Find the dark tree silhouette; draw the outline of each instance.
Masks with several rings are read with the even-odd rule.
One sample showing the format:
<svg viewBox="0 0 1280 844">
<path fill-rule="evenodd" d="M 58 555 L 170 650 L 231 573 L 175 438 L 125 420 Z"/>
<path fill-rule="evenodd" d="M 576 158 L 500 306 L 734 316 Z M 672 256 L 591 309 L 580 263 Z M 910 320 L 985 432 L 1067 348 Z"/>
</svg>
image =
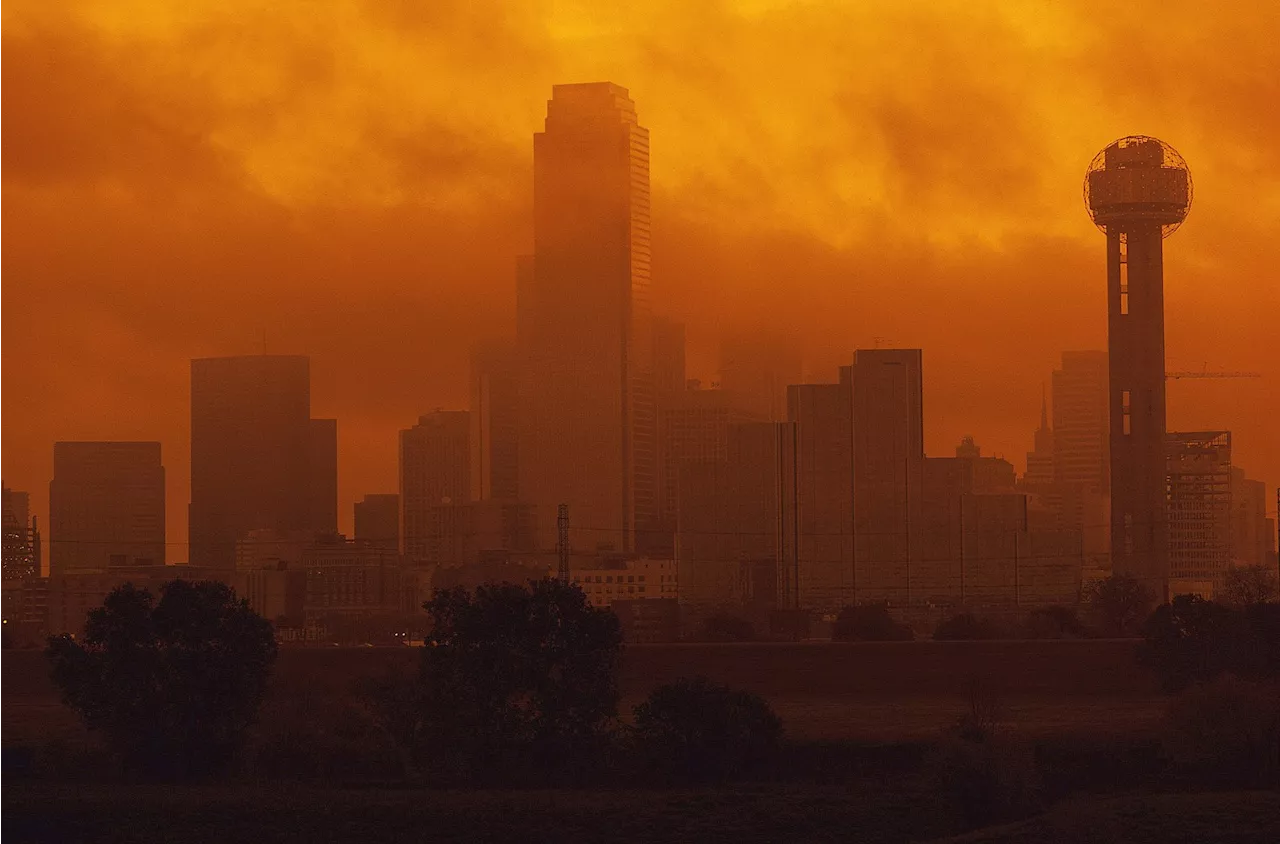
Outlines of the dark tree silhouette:
<svg viewBox="0 0 1280 844">
<path fill-rule="evenodd" d="M 989 640 L 1003 638 L 1003 632 L 992 622 L 969 613 L 962 613 L 938 623 L 932 636 L 937 641 L 954 640 Z"/>
<path fill-rule="evenodd" d="M 1087 633 L 1075 611 L 1070 608 L 1058 605 L 1034 609 L 1029 613 L 1024 626 L 1024 633 L 1030 639 L 1049 639 L 1082 638 Z"/>
<path fill-rule="evenodd" d="M 890 614 L 887 604 L 880 602 L 843 607 L 833 626 L 832 639 L 839 641 L 910 641 L 913 637 L 911 629 L 906 625 L 897 623 Z"/>
<path fill-rule="evenodd" d="M 1224 578 L 1222 593 L 1222 602 L 1230 606 L 1243 608 L 1267 603 L 1275 600 L 1278 592 L 1276 571 L 1266 566 L 1241 566 L 1227 569 Z"/>
<path fill-rule="evenodd" d="M 205 777 L 226 771 L 260 705 L 276 651 L 272 628 L 224 583 L 174 581 L 163 586 L 158 603 L 148 590 L 126 584 L 109 594 L 102 607 L 89 612 L 83 642 L 64 636 L 50 638 L 46 652 L 65 703 L 81 715 L 90 729 L 101 731 L 129 769 L 141 775 L 169 779 Z"/>
<path fill-rule="evenodd" d="M 1139 651 L 1139 660 L 1159 675 L 1166 689 L 1176 691 L 1195 683 L 1208 681 L 1227 672 L 1250 680 L 1280 677 L 1280 604 L 1257 604 L 1236 609 L 1192 595 L 1180 595 L 1155 610 L 1143 625 L 1144 641 Z"/>
<path fill-rule="evenodd" d="M 749 692 L 733 690 L 700 677 L 657 687 L 645 702 L 635 708 L 635 735 L 643 757 L 655 771 L 686 781 L 720 781 L 738 776 L 770 758 L 776 752 L 782 733 L 782 723 L 763 699 Z"/>
<path fill-rule="evenodd" d="M 1122 637 L 1134 635 L 1150 610 L 1153 600 L 1151 592 L 1137 579 L 1128 575 L 1115 574 L 1090 585 L 1085 592 L 1085 599 L 1102 633 L 1107 636 Z"/>
<path fill-rule="evenodd" d="M 591 607 L 579 587 L 543 579 L 523 587 L 509 584 L 482 586 L 471 592 L 461 588 L 440 591 L 425 606 L 434 624 L 426 638 L 416 700 L 420 712 L 414 731 L 417 755 L 432 776 L 450 781 L 477 781 L 555 773 L 581 773 L 588 768 L 589 757 L 600 749 L 601 734 L 617 712 L 616 664 L 622 639 L 617 618 L 610 610 Z"/>
</svg>

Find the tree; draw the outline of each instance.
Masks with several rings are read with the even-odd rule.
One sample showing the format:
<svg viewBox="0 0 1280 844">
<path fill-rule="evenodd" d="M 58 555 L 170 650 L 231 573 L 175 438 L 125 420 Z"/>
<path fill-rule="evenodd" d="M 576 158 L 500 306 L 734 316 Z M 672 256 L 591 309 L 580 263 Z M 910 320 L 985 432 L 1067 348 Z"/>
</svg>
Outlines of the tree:
<svg viewBox="0 0 1280 844">
<path fill-rule="evenodd" d="M 913 637 L 912 631 L 905 625 L 897 623 L 890 614 L 887 603 L 879 602 L 844 607 L 839 614 L 833 626 L 832 635 L 833 640 L 842 641 L 910 641 Z"/>
<path fill-rule="evenodd" d="M 431 763 L 433 776 L 449 782 L 584 772 L 609 721 L 616 716 L 618 696 L 615 673 L 622 638 L 617 618 L 610 610 L 591 607 L 579 587 L 551 579 L 530 582 L 528 588 L 509 584 L 480 586 L 473 592 L 460 588 L 439 591 L 425 606 L 433 625 L 425 640 L 416 701 L 420 714 L 413 732 L 418 758 Z"/>
<path fill-rule="evenodd" d="M 1090 585 L 1085 594 L 1086 601 L 1104 634 L 1115 637 L 1124 637 L 1133 635 L 1148 612 L 1153 600 L 1151 592 L 1137 578 L 1124 574 L 1115 574 Z"/>
<path fill-rule="evenodd" d="M 1025 636 L 1032 639 L 1051 639 L 1082 638 L 1085 634 L 1085 629 L 1075 611 L 1067 607 L 1055 605 L 1034 609 L 1029 613 L 1024 627 Z"/>
<path fill-rule="evenodd" d="M 757 636 L 753 625 L 749 620 L 737 616 L 726 614 L 718 614 L 708 617 L 704 622 L 702 628 L 702 637 L 704 641 L 713 642 L 735 642 L 754 641 Z"/>
<path fill-rule="evenodd" d="M 1271 568 L 1259 565 L 1233 567 L 1226 570 L 1222 592 L 1223 602 L 1233 607 L 1247 607 L 1272 602 L 1277 596 L 1277 575 Z"/>
<path fill-rule="evenodd" d="M 82 643 L 66 635 L 50 638 L 46 652 L 65 703 L 81 715 L 90 729 L 101 731 L 128 768 L 142 775 L 168 779 L 203 777 L 224 772 L 231 763 L 262 700 L 276 651 L 272 628 L 224 583 L 175 580 L 163 586 L 157 603 L 149 591 L 126 583 L 109 594 L 100 608 L 90 611 Z"/>
<path fill-rule="evenodd" d="M 1230 673 L 1242 678 L 1259 680 L 1280 677 L 1280 604 L 1256 604 L 1240 608 L 1233 608 L 1192 595 L 1178 595 L 1169 603 L 1157 608 L 1145 622 L 1142 629 L 1145 639 L 1139 651 L 1139 660 L 1159 675 L 1166 689 L 1176 691 L 1195 683 L 1209 681 L 1221 674 Z"/>
<path fill-rule="evenodd" d="M 749 692 L 733 690 L 702 677 L 682 679 L 654 690 L 646 701 L 635 708 L 635 735 L 643 756 L 654 769 L 665 772 L 680 780 L 700 782 L 725 780 L 741 775 L 776 752 L 782 733 L 782 722 L 762 698 Z"/>
</svg>

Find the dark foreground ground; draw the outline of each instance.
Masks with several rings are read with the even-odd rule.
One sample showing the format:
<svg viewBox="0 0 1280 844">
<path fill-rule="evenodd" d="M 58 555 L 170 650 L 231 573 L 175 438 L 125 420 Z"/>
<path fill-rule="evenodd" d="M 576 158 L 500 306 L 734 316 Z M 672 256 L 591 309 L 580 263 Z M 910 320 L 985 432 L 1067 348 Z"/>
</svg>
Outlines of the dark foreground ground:
<svg viewBox="0 0 1280 844">
<path fill-rule="evenodd" d="M 754 842 L 898 842 L 930 840 L 948 828 L 948 819 L 930 795 L 883 788 L 748 788 L 737 790 L 466 793 L 401 790 L 328 790 L 272 786 L 177 789 L 111 787 L 66 788 L 5 785 L 3 801 L 3 832 L 6 844 L 21 842 L 288 842 L 377 842 L 383 844 L 406 842 L 517 842 L 569 844 L 580 842 L 693 842 L 747 844 Z M 954 841 L 1019 844 L 1196 844 L 1272 842 L 1280 840 L 1280 802 L 1275 792 L 1186 795 L 1136 794 L 1107 798 L 1083 798 L 1061 802 L 1044 815 L 1012 825 L 977 832 Z"/>
<path fill-rule="evenodd" d="M 1070 641 L 747 644 L 697 644 L 630 646 L 624 650 L 619 678 L 624 716 L 656 686 L 683 676 L 703 674 L 734 687 L 755 691 L 771 703 L 793 738 L 820 741 L 907 741 L 928 738 L 967 711 L 972 688 L 999 702 L 1005 721 L 1031 736 L 1079 733 L 1134 736 L 1157 729 L 1165 701 L 1153 676 L 1136 664 L 1134 641 L 1086 640 Z M 419 652 L 408 648 L 282 649 L 263 712 L 264 728 L 276 717 L 296 721 L 299 710 L 321 708 L 350 697 L 353 685 L 362 677 L 416 669 Z M 62 707 L 50 682 L 42 653 L 35 651 L 6 651 L 3 656 L 3 742 L 9 744 L 77 737 L 81 730 L 74 716 Z"/>
</svg>

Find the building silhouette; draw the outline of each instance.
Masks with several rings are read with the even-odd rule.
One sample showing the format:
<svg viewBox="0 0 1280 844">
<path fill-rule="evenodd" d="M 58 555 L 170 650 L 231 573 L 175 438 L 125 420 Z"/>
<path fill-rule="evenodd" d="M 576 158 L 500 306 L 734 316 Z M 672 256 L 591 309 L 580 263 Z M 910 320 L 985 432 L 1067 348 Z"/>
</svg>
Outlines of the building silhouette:
<svg viewBox="0 0 1280 844">
<path fill-rule="evenodd" d="M 1239 566 L 1263 566 L 1275 568 L 1275 541 L 1276 537 L 1275 520 L 1268 517 L 1266 513 L 1267 502 L 1266 485 L 1265 481 L 1250 479 L 1242 468 L 1232 466 L 1231 472 L 1232 496 L 1231 510 L 1232 534 L 1232 564 Z"/>
<path fill-rule="evenodd" d="M 1195 593 L 1210 598 L 1232 561 L 1232 489 L 1231 436 L 1230 431 L 1203 431 L 1199 432 L 1171 432 L 1166 435 L 1168 574 L 1170 589 L 1174 594 Z"/>
<path fill-rule="evenodd" d="M 386 550 L 398 551 L 400 534 L 399 526 L 400 508 L 399 494 L 366 494 L 361 501 L 354 503 L 354 540 L 358 543 Z"/>
<path fill-rule="evenodd" d="M 1042 407 L 1040 423 L 1034 434 L 1033 449 L 1027 453 L 1027 468 L 1022 480 L 1024 485 L 1031 489 L 1043 489 L 1054 483 L 1055 477 L 1054 450 L 1054 434 L 1049 419 L 1047 397 L 1042 396 Z"/>
<path fill-rule="evenodd" d="M 470 434 L 471 426 L 470 412 L 438 410 L 422 416 L 415 427 L 400 431 L 399 467 L 401 552 L 415 564 L 442 562 L 441 545 L 454 530 L 452 526 L 456 513 L 471 500 Z"/>
<path fill-rule="evenodd" d="M 37 519 L 30 515 L 30 493 L 3 488 L 3 507 L 0 528 L 3 532 L 3 559 L 2 564 L 3 582 L 14 583 L 41 575 L 41 541 Z"/>
<path fill-rule="evenodd" d="M 854 528 L 856 589 L 859 600 L 884 600 L 896 605 L 910 605 L 910 567 L 921 558 L 919 531 L 922 527 L 923 443 L 922 390 L 922 352 L 918 349 L 858 349 L 848 375 L 853 385 Z"/>
<path fill-rule="evenodd" d="M 517 315 L 522 370 L 520 388 L 519 494 L 542 513 L 553 513 L 561 503 L 569 506 L 572 548 L 629 551 L 642 546 L 657 517 L 655 427 L 650 292 L 649 132 L 638 123 L 635 107 L 625 88 L 603 82 L 554 86 L 543 131 L 534 135 L 534 254 L 531 268 L 522 262 Z M 555 520 L 541 518 L 543 547 L 555 545 Z"/>
<path fill-rule="evenodd" d="M 1061 367 L 1052 372 L 1053 418 L 1053 457 L 1054 479 L 1058 483 L 1082 485 L 1090 490 L 1105 491 L 1109 483 L 1108 363 L 1107 354 L 1101 351 L 1068 351 L 1062 353 Z"/>
<path fill-rule="evenodd" d="M 1187 216 L 1192 198 L 1192 183 L 1186 163 L 1174 149 L 1154 138 L 1132 135 L 1108 145 L 1091 163 L 1085 179 L 1085 203 L 1094 222 L 1106 234 L 1107 260 L 1111 554 L 1114 571 L 1140 578 L 1161 598 L 1168 594 L 1171 561 L 1166 511 L 1166 435 L 1163 272 L 1163 238 L 1174 231 Z"/>
<path fill-rule="evenodd" d="M 471 436 L 471 496 L 477 500 L 497 500 L 516 501 L 519 496 L 519 387 L 520 371 L 518 350 L 513 340 L 497 340 L 478 345 L 472 351 L 470 379 Z"/>
<path fill-rule="evenodd" d="M 796 497 L 797 541 L 794 598 L 799 607 L 837 612 L 844 605 L 857 602 L 854 566 L 853 465 L 853 390 L 848 368 L 844 368 L 840 384 L 796 384 L 787 387 L 787 419 L 796 425 L 797 439 Z"/>
<path fill-rule="evenodd" d="M 336 532 L 336 421 L 310 419 L 309 359 L 305 356 L 263 355 L 196 359 L 192 361 L 190 563 L 228 572 L 235 569 L 236 542 L 253 530 L 302 531 L 317 535 Z"/>
<path fill-rule="evenodd" d="M 50 574 L 54 579 L 77 573 L 105 571 L 113 567 L 131 566 L 140 567 L 165 565 L 165 476 L 159 442 L 58 442 L 54 444 L 54 476 L 50 484 Z"/>
<path fill-rule="evenodd" d="M 737 403 L 754 417 L 766 421 L 786 421 L 788 409 L 787 387 L 803 382 L 803 354 L 793 337 L 772 327 L 761 326 L 752 331 L 729 331 L 720 340 L 720 384 L 722 389 L 737 396 Z"/>
</svg>

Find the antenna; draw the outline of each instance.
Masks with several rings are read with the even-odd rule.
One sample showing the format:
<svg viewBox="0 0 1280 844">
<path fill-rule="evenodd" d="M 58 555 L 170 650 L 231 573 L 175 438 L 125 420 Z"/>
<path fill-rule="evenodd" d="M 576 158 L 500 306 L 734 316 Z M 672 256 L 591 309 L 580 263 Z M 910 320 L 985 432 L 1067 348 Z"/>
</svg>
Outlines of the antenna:
<svg viewBox="0 0 1280 844">
<path fill-rule="evenodd" d="M 568 583 L 570 579 L 569 549 L 569 517 L 567 504 L 559 504 L 558 508 L 557 517 L 558 541 L 557 545 L 558 557 L 558 579 L 563 583 Z"/>
</svg>

